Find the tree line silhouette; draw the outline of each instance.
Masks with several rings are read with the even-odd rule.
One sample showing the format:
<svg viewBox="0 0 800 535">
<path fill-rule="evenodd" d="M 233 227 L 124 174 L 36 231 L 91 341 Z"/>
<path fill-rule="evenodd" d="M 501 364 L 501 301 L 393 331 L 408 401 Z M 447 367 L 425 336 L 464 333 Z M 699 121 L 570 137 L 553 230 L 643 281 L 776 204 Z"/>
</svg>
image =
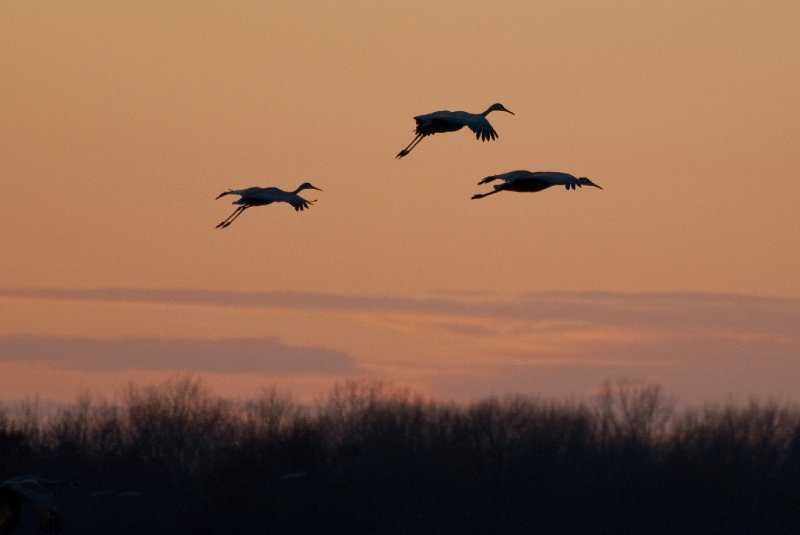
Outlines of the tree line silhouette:
<svg viewBox="0 0 800 535">
<path fill-rule="evenodd" d="M 272 387 L 253 400 L 236 402 L 215 396 L 194 376 L 180 376 L 156 386 L 129 386 L 118 403 L 94 402 L 88 394 L 48 415 L 29 405 L 16 410 L 0 409 L 0 479 L 28 473 L 75 479 L 80 488 L 57 495 L 64 533 L 710 533 L 800 533 L 800 409 L 766 402 L 678 410 L 658 386 L 625 381 L 607 382 L 590 400 L 549 401 L 521 395 L 481 400 L 465 405 L 432 400 L 386 382 L 350 381 L 337 384 L 323 401 L 301 406 Z M 29 521 L 20 528 L 33 530 L 35 522 Z"/>
</svg>

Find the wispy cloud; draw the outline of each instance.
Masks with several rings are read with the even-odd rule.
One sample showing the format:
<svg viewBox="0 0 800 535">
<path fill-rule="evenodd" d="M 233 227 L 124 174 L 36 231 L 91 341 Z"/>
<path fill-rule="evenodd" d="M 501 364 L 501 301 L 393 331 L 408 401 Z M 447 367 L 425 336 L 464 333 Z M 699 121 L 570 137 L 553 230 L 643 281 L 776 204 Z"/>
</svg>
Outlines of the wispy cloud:
<svg viewBox="0 0 800 535">
<path fill-rule="evenodd" d="M 191 310 L 192 314 L 215 314 L 216 323 L 230 321 L 228 309 L 241 308 L 249 318 L 261 309 L 272 319 L 273 338 L 206 340 L 202 332 L 193 332 L 190 339 L 124 338 L 110 339 L 51 336 L 45 323 L 26 333 L 5 330 L 9 336 L 0 337 L 0 361 L 34 363 L 87 371 L 127 369 L 187 369 L 195 371 L 341 376 L 369 373 L 388 379 L 416 381 L 438 393 L 488 395 L 495 391 L 531 388 L 542 393 L 592 388 L 614 376 L 646 377 L 693 399 L 733 392 L 763 396 L 780 395 L 794 398 L 800 370 L 795 361 L 800 354 L 800 300 L 728 294 L 678 293 L 536 293 L 505 300 L 478 294 L 452 294 L 429 298 L 358 296 L 306 292 L 237 292 L 173 289 L 103 288 L 78 290 L 54 289 L 0 289 L 0 299 L 58 301 L 73 305 L 136 303 L 156 306 L 155 311 L 172 307 L 204 307 L 212 310 Z M 147 306 L 136 307 L 138 315 L 154 312 Z M 82 332 L 95 336 L 95 330 L 86 329 Z"/>
<path fill-rule="evenodd" d="M 9 288 L 0 288 L 0 297 L 11 298 L 68 301 L 120 302 L 139 303 L 212 306 L 246 308 L 250 307 L 313 310 L 366 311 L 386 310 L 391 311 L 447 311 L 455 314 L 460 308 L 457 301 L 446 299 L 417 299 L 393 297 L 371 297 L 304 292 L 224 291 L 193 289 L 113 288 L 75 289 L 45 288 L 14 289 Z"/>
<path fill-rule="evenodd" d="M 669 293 L 558 292 L 530 294 L 504 301 L 478 295 L 428 298 L 411 298 L 388 296 L 361 296 L 310 292 L 230 291 L 193 289 L 113 288 L 68 289 L 54 288 L 0 288 L 0 298 L 38 300 L 136 303 L 245 308 L 342 312 L 379 312 L 425 314 L 441 318 L 449 316 L 517 320 L 536 322 L 588 322 L 595 325 L 614 324 L 632 324 L 662 329 L 699 325 L 746 330 L 782 331 L 795 326 L 800 315 L 800 299 L 784 299 L 733 294 Z"/>
<path fill-rule="evenodd" d="M 129 369 L 168 370 L 184 370 L 225 373 L 255 373 L 274 374 L 319 373 L 331 375 L 352 374 L 357 370 L 354 361 L 343 353 L 325 348 L 290 346 L 274 338 L 255 339 L 239 338 L 222 340 L 188 339 L 121 338 L 109 339 L 74 337 L 17 335 L 0 337 L 0 362 L 96 372 L 105 372 Z"/>
<path fill-rule="evenodd" d="M 107 288 L 103 289 L 0 289 L 0 298 L 73 302 L 136 303 L 159 305 L 256 308 L 352 315 L 364 319 L 366 328 L 379 328 L 440 338 L 462 339 L 466 345 L 493 355 L 525 345 L 532 355 L 554 355 L 580 352 L 583 357 L 617 355 L 629 355 L 676 359 L 683 355 L 694 355 L 702 348 L 736 354 L 744 351 L 770 355 L 797 352 L 800 347 L 800 300 L 731 295 L 688 293 L 545 293 L 526 295 L 507 301 L 472 296 L 466 301 L 455 297 L 423 299 L 388 297 L 373 297 L 301 292 L 235 292 L 200 290 Z M 272 337 L 263 340 L 151 342 L 153 353 L 166 352 L 177 362 L 179 352 L 193 344 L 192 352 L 225 354 L 231 363 L 245 362 L 247 355 L 285 355 L 292 349 Z M 145 349 L 145 340 L 129 339 L 124 346 Z M 295 357 L 309 359 L 308 354 L 301 351 Z"/>
</svg>

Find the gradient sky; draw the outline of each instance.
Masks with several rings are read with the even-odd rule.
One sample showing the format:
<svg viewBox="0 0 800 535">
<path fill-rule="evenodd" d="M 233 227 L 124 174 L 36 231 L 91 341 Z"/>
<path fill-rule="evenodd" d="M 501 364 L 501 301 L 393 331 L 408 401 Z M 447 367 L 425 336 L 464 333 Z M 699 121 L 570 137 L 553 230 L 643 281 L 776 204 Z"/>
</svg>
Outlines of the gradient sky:
<svg viewBox="0 0 800 535">
<path fill-rule="evenodd" d="M 338 1 L 46 2 L 0 0 L 0 376 L 4 377 L 0 401 L 40 397 L 69 401 L 84 388 L 110 395 L 127 381 L 154 381 L 179 371 L 195 371 L 224 395 L 246 396 L 274 383 L 307 398 L 346 378 L 371 377 L 392 380 L 449 400 L 518 392 L 548 396 L 581 396 L 616 376 L 655 382 L 682 399 L 696 401 L 775 397 L 800 402 L 800 217 L 800 37 L 800 5 L 793 1 L 609 2 Z M 480 111 L 499 101 L 516 113 L 488 116 L 501 138 L 482 144 L 466 131 L 427 138 L 403 161 L 393 156 L 413 138 L 413 116 L 441 109 Z M 557 170 L 589 177 L 605 188 L 502 195 L 470 201 L 482 177 L 516 169 Z M 234 209 L 220 191 L 257 185 L 292 189 L 307 179 L 324 191 L 303 193 L 319 202 L 301 214 L 282 204 L 250 210 L 223 232 L 213 227 Z"/>
</svg>

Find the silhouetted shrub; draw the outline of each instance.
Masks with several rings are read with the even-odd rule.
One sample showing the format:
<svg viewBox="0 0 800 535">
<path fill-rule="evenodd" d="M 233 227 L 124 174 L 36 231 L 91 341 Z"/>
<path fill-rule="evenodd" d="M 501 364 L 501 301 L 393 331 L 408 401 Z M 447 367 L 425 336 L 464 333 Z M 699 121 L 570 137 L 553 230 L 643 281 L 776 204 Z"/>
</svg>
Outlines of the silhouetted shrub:
<svg viewBox="0 0 800 535">
<path fill-rule="evenodd" d="M 800 410 L 768 403 L 677 411 L 657 386 L 623 381 L 604 384 L 593 399 L 555 403 L 521 396 L 480 400 L 467 405 L 435 402 L 404 388 L 380 381 L 342 382 L 313 407 L 296 405 L 289 396 L 267 388 L 254 400 L 236 403 L 216 397 L 195 377 L 177 377 L 157 386 L 129 386 L 117 406 L 82 395 L 75 404 L 42 415 L 34 402 L 13 413 L 0 408 L 0 478 L 29 472 L 51 477 L 73 477 L 81 489 L 58 497 L 66 533 L 760 533 L 797 533 L 800 525 Z"/>
</svg>

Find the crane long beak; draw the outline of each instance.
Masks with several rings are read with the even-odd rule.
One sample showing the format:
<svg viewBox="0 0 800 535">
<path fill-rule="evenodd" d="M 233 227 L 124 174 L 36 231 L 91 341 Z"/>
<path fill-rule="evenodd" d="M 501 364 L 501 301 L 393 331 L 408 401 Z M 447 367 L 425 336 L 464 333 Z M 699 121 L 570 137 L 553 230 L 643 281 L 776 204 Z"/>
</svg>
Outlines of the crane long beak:
<svg viewBox="0 0 800 535">
<path fill-rule="evenodd" d="M 513 115 L 516 115 L 511 111 L 509 110 L 504 108 L 503 112 L 504 111 L 505 111 Z"/>
</svg>

